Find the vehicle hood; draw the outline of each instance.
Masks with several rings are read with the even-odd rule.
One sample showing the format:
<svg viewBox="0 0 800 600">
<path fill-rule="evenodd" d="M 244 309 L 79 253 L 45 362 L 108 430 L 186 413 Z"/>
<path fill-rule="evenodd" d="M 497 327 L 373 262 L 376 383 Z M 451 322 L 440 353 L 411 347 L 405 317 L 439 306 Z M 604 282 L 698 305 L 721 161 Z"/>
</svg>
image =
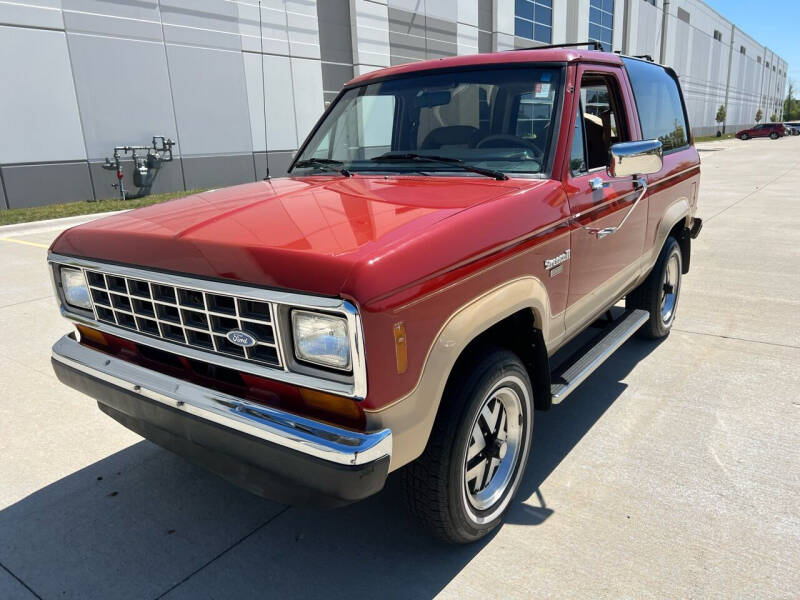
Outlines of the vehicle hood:
<svg viewBox="0 0 800 600">
<path fill-rule="evenodd" d="M 349 280 L 356 267 L 375 264 L 411 245 L 424 243 L 425 233 L 441 222 L 473 206 L 540 185 L 542 180 L 517 180 L 499 181 L 472 177 L 361 176 L 285 178 L 214 190 L 104 218 L 65 231 L 52 245 L 52 252 L 173 272 L 245 282 L 256 285 L 334 296 L 344 294 L 357 297 L 357 284 Z M 399 272 L 395 281 L 384 285 L 402 284 Z"/>
</svg>

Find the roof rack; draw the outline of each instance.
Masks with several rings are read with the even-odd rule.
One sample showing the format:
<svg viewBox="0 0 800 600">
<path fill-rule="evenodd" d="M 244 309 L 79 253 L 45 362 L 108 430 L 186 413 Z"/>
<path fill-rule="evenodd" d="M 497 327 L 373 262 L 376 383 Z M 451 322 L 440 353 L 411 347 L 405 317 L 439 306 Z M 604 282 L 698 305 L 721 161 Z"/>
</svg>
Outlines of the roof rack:
<svg viewBox="0 0 800 600">
<path fill-rule="evenodd" d="M 604 50 L 602 43 L 593 40 L 588 42 L 558 44 L 544 45 L 511 49 L 512 51 L 529 50 L 535 50 L 573 47 L 588 46 L 592 49 L 602 51 Z"/>
<path fill-rule="evenodd" d="M 655 62 L 651 55 L 647 54 L 635 55 L 627 55 L 623 54 L 623 52 L 618 50 L 613 52 L 621 56 L 626 56 L 630 58 L 645 60 L 652 63 L 656 63 Z"/>
</svg>

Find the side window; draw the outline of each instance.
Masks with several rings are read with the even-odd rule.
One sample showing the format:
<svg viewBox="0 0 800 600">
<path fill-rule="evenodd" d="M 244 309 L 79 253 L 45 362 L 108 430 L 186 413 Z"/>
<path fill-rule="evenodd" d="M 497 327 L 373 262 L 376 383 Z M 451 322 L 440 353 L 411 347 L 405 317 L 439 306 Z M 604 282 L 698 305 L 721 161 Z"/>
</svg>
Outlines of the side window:
<svg viewBox="0 0 800 600">
<path fill-rule="evenodd" d="M 587 171 L 586 165 L 585 146 L 583 121 L 581 105 L 579 104 L 575 120 L 575 124 L 573 132 L 573 139 L 570 160 L 570 170 L 572 175 L 577 176 Z"/>
<path fill-rule="evenodd" d="M 618 88 L 615 77 L 606 75 L 586 73 L 582 78 L 581 83 L 580 101 L 583 108 L 582 123 L 586 147 L 586 163 L 589 170 L 606 166 L 608 158 L 608 151 L 613 144 L 628 139 L 624 127 L 625 120 L 619 100 Z"/>
<path fill-rule="evenodd" d="M 662 143 L 665 152 L 688 145 L 688 125 L 684 111 L 677 82 L 663 67 L 635 59 L 623 59 L 631 81 L 644 139 L 659 139 Z"/>
</svg>

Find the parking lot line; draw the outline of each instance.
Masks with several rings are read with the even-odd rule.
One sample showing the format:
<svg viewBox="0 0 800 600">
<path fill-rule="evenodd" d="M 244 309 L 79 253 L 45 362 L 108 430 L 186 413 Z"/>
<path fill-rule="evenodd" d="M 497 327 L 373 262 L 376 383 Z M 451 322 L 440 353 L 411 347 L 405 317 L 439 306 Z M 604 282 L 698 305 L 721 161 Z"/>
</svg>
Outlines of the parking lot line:
<svg viewBox="0 0 800 600">
<path fill-rule="evenodd" d="M 43 248 L 47 249 L 49 246 L 45 244 L 12 238 L 0 238 L 0 241 L 5 241 L 19 244 L 26 245 Z"/>
</svg>

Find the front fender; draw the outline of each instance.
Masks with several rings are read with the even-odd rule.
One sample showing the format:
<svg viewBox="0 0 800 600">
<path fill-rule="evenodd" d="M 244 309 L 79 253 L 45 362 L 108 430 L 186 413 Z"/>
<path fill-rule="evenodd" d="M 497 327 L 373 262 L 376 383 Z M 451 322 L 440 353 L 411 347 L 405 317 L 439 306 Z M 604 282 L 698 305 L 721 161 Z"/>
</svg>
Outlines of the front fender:
<svg viewBox="0 0 800 600">
<path fill-rule="evenodd" d="M 428 352 L 419 380 L 412 391 L 385 407 L 367 413 L 367 425 L 369 430 L 388 428 L 392 431 L 394 446 L 389 470 L 394 470 L 415 459 L 423 452 L 428 440 L 448 378 L 458 358 L 469 343 L 492 326 L 520 310 L 529 309 L 533 311 L 535 325 L 541 329 L 545 341 L 563 336 L 563 313 L 551 318 L 549 297 L 543 283 L 536 277 L 526 276 L 502 284 L 490 290 L 458 309 L 445 323 L 435 338 Z"/>
</svg>

